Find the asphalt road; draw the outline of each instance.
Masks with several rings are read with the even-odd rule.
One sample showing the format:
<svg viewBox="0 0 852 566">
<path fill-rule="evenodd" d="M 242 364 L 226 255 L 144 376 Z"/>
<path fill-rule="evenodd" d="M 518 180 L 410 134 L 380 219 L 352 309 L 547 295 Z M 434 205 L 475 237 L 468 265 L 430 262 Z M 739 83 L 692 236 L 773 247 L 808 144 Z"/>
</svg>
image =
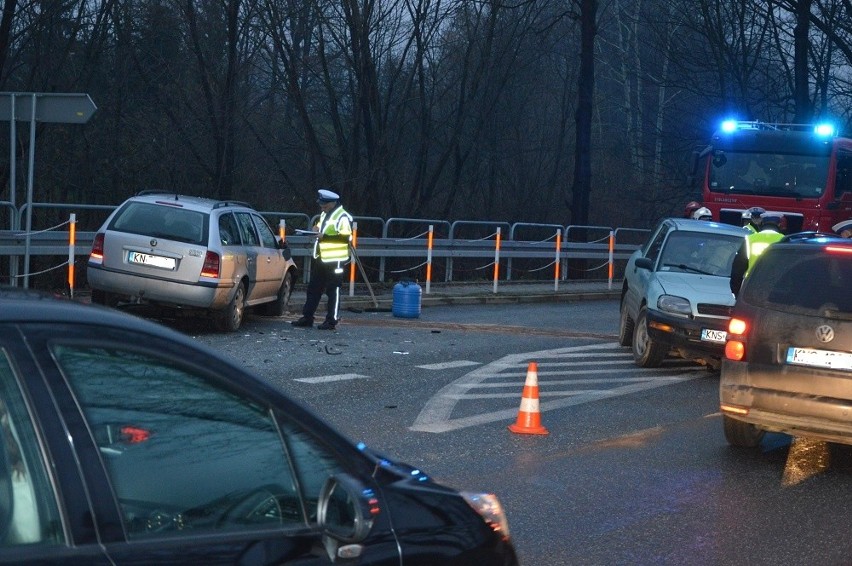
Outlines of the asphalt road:
<svg viewBox="0 0 852 566">
<path fill-rule="evenodd" d="M 539 566 L 586 564 L 846 564 L 852 552 L 846 519 L 852 506 L 852 454 L 848 448 L 795 441 L 783 435 L 768 435 L 760 450 L 742 451 L 726 446 L 718 412 L 718 374 L 682 360 L 668 359 L 662 369 L 644 370 L 633 365 L 629 350 L 616 346 L 617 300 L 549 304 L 480 305 L 424 308 L 420 319 L 396 319 L 389 313 L 347 313 L 337 332 L 293 328 L 286 324 L 295 314 L 279 318 L 251 317 L 237 334 L 212 333 L 201 325 L 175 323 L 180 329 L 234 357 L 323 416 L 346 435 L 422 468 L 439 480 L 460 489 L 497 492 L 507 510 L 514 539 L 523 564 Z M 542 423 L 549 435 L 514 434 L 506 428 L 515 421 L 530 360 L 537 362 Z"/>
</svg>

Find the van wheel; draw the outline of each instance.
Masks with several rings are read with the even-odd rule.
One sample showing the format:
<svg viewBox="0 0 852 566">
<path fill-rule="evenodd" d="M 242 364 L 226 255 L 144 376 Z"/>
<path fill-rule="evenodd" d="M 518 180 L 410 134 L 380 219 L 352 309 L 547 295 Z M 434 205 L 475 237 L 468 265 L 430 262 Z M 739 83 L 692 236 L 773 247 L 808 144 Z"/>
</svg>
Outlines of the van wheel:
<svg viewBox="0 0 852 566">
<path fill-rule="evenodd" d="M 752 424 L 737 420 L 723 414 L 723 424 L 725 437 L 728 443 L 733 446 L 745 448 L 753 448 L 758 446 L 765 434 L 765 431 Z"/>
<path fill-rule="evenodd" d="M 280 317 L 287 311 L 293 289 L 294 275 L 292 271 L 288 271 L 285 275 L 275 300 L 265 305 L 264 313 L 268 316 Z"/>
<path fill-rule="evenodd" d="M 635 324 L 627 312 L 626 306 L 624 302 L 622 302 L 620 310 L 620 320 L 618 341 L 620 346 L 628 347 L 631 346 L 633 337 Z"/>
<path fill-rule="evenodd" d="M 231 332 L 237 331 L 240 327 L 243 320 L 245 309 L 245 286 L 241 283 L 237 289 L 234 296 L 228 306 L 216 316 L 216 323 L 220 330 Z"/>
<path fill-rule="evenodd" d="M 647 308 L 643 307 L 640 311 L 633 331 L 632 348 L 635 363 L 641 367 L 648 368 L 659 367 L 661 363 L 668 353 L 669 349 L 667 346 L 655 342 L 650 336 L 647 329 Z"/>
</svg>

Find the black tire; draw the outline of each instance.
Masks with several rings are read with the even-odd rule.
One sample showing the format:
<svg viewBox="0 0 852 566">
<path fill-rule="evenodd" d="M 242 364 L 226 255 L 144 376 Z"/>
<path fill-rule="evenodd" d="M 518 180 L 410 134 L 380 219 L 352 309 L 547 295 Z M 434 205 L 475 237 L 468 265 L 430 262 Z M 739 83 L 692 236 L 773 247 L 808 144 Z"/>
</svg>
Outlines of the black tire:
<svg viewBox="0 0 852 566">
<path fill-rule="evenodd" d="M 620 315 L 619 334 L 618 341 L 620 346 L 626 347 L 630 347 L 632 344 L 635 324 L 627 312 L 626 306 L 624 301 L 622 301 L 620 309 Z"/>
<path fill-rule="evenodd" d="M 280 317 L 287 311 L 294 285 L 294 275 L 292 270 L 288 270 L 284 277 L 276 299 L 265 306 L 264 313 L 268 316 Z"/>
<path fill-rule="evenodd" d="M 752 424 L 737 420 L 723 414 L 723 424 L 725 437 L 728 443 L 732 446 L 744 448 L 754 448 L 758 446 L 765 435 L 765 431 Z"/>
<path fill-rule="evenodd" d="M 110 293 L 100 290 L 96 289 L 92 289 L 91 294 L 91 303 L 112 307 L 116 307 L 118 304 L 118 298 L 114 294 Z"/>
<path fill-rule="evenodd" d="M 228 332 L 234 332 L 238 330 L 242 323 L 245 311 L 245 284 L 240 284 L 228 306 L 216 315 L 216 322 L 219 329 Z"/>
<path fill-rule="evenodd" d="M 660 344 L 654 341 L 650 336 L 647 329 L 647 308 L 643 307 L 640 311 L 633 331 L 632 348 L 635 363 L 639 366 L 645 368 L 652 368 L 659 367 L 664 358 L 667 356 L 669 349 L 666 345 Z"/>
</svg>

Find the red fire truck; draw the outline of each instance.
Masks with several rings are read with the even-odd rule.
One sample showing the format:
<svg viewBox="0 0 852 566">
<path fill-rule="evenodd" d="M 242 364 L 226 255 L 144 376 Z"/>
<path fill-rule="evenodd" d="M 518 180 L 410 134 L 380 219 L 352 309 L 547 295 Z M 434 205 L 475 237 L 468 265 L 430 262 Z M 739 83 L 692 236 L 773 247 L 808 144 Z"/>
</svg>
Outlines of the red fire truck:
<svg viewBox="0 0 852 566">
<path fill-rule="evenodd" d="M 810 125 L 735 121 L 729 120 L 714 134 L 710 146 L 696 154 L 695 171 L 704 171 L 701 177 L 702 204 L 711 210 L 714 220 L 732 224 L 740 224 L 743 211 L 755 206 L 783 214 L 786 219 L 786 232 L 813 231 L 829 232 L 835 223 L 852 218 L 852 138 L 838 137 L 833 127 L 826 124 Z"/>
</svg>

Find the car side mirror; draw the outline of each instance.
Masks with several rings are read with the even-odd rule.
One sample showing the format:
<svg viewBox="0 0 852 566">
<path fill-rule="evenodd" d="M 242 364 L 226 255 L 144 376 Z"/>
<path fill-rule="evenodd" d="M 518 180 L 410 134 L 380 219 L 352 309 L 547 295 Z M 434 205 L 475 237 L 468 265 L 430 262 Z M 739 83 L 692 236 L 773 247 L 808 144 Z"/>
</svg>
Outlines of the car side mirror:
<svg viewBox="0 0 852 566">
<path fill-rule="evenodd" d="M 359 556 L 362 549 L 358 544 L 366 538 L 372 526 L 374 517 L 380 512 L 378 500 L 374 491 L 349 474 L 335 474 L 327 479 L 322 488 L 318 499 L 317 520 L 324 537 L 324 544 L 332 561 L 336 558 L 351 558 Z"/>
<path fill-rule="evenodd" d="M 654 261 L 652 259 L 644 257 L 640 257 L 635 260 L 635 267 L 642 269 L 653 270 Z"/>
</svg>

